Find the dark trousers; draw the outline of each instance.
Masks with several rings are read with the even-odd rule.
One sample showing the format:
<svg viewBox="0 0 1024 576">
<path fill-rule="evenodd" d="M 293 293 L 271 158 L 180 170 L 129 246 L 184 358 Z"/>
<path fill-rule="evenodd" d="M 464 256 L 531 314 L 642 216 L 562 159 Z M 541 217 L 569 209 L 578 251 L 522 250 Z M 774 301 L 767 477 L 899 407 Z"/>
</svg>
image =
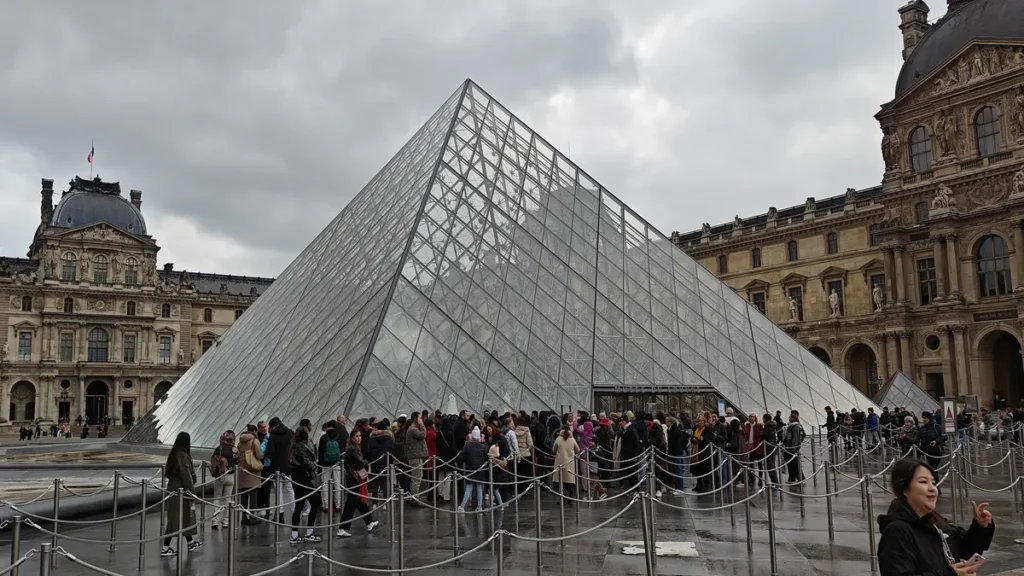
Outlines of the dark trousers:
<svg viewBox="0 0 1024 576">
<path fill-rule="evenodd" d="M 296 501 L 295 508 L 292 514 L 291 523 L 293 530 L 298 530 L 301 522 L 301 516 L 304 505 L 302 503 L 303 499 L 309 496 L 308 500 L 310 507 L 310 511 L 308 517 L 307 526 L 314 526 L 321 507 L 321 495 L 319 490 L 315 488 L 310 488 L 298 483 L 293 483 Z"/>
<path fill-rule="evenodd" d="M 265 467 L 261 473 L 261 477 L 265 482 L 257 489 L 256 508 L 265 509 L 270 507 L 270 501 L 271 491 L 273 487 L 273 482 L 266 482 L 265 480 L 269 478 L 271 474 L 270 474 Z"/>
<path fill-rule="evenodd" d="M 795 452 L 784 452 L 784 456 L 787 460 L 787 470 L 789 478 L 789 482 L 797 482 L 803 479 L 801 470 L 800 469 L 800 460 L 799 453 Z"/>
<path fill-rule="evenodd" d="M 362 500 L 361 496 L 348 492 L 341 520 L 340 528 L 347 531 L 351 525 L 351 520 L 355 517 L 357 510 L 363 517 L 364 522 L 368 525 L 373 521 L 372 515 L 369 514 L 370 511 L 367 503 Z"/>
<path fill-rule="evenodd" d="M 259 507 L 258 498 L 259 488 L 250 488 L 239 493 L 239 500 L 242 507 L 247 510 L 251 510 Z M 243 516 L 243 521 L 253 521 L 254 519 L 247 516 Z"/>
</svg>

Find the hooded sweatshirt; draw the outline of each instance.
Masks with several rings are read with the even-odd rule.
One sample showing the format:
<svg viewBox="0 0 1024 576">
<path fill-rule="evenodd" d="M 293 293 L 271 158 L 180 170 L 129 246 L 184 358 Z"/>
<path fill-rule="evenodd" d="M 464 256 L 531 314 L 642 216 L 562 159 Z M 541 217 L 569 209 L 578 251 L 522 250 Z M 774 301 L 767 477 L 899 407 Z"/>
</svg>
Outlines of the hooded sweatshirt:
<svg viewBox="0 0 1024 576">
<path fill-rule="evenodd" d="M 385 471 L 388 465 L 388 457 L 383 457 L 385 454 L 390 455 L 394 453 L 395 447 L 395 440 L 391 430 L 374 430 L 370 433 L 370 437 L 365 450 L 362 455 L 370 465 L 371 471 L 375 474 L 379 474 Z"/>
<path fill-rule="evenodd" d="M 291 475 L 290 458 L 290 451 L 293 433 L 287 426 L 282 423 L 270 431 L 265 454 L 270 460 L 269 466 L 266 467 L 270 473 L 277 472 L 287 475 Z"/>
<path fill-rule="evenodd" d="M 878 517 L 881 538 L 878 549 L 878 557 L 882 576 L 901 576 L 905 574 L 917 574 L 933 576 L 956 576 L 946 560 L 941 537 L 930 515 L 919 517 L 911 508 L 899 501 L 894 501 L 888 513 Z M 946 543 L 955 561 L 967 560 L 976 553 L 982 553 L 989 548 L 994 534 L 994 521 L 984 528 L 972 521 L 970 528 L 966 530 L 950 525 L 946 531 Z"/>
</svg>

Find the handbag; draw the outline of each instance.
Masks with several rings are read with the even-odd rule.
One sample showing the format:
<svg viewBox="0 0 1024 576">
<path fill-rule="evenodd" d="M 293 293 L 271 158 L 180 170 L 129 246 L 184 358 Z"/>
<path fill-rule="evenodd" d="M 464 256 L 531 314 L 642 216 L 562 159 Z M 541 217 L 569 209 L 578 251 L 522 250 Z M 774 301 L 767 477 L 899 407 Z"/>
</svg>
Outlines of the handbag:
<svg viewBox="0 0 1024 576">
<path fill-rule="evenodd" d="M 252 450 L 247 450 L 245 454 L 245 461 L 246 467 L 255 472 L 261 472 L 264 468 L 263 462 L 255 458 Z"/>
<path fill-rule="evenodd" d="M 360 484 L 365 484 L 368 479 L 368 473 L 365 468 L 364 469 L 356 470 L 354 475 Z"/>
</svg>

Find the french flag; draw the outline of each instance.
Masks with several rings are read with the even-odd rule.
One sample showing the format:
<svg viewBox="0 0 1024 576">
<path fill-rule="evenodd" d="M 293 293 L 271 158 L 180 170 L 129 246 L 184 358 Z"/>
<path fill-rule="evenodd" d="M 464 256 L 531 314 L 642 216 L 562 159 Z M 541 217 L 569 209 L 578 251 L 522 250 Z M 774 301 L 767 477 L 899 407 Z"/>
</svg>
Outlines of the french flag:
<svg viewBox="0 0 1024 576">
<path fill-rule="evenodd" d="M 91 164 L 93 162 L 94 150 L 94 145 L 93 145 L 87 157 L 87 162 Z"/>
</svg>

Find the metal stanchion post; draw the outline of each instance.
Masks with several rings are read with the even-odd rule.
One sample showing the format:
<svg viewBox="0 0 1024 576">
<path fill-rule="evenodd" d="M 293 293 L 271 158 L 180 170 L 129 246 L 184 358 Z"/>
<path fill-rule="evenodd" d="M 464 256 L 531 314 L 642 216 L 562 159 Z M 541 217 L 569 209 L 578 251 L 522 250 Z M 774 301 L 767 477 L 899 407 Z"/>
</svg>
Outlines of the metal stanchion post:
<svg viewBox="0 0 1024 576">
<path fill-rule="evenodd" d="M 539 479 L 533 480 L 533 487 L 535 494 L 535 502 L 536 540 L 536 559 L 537 575 L 541 576 L 542 570 L 542 545 L 541 541 L 542 535 L 541 496 L 541 483 Z"/>
<path fill-rule="evenodd" d="M 488 493 L 490 513 L 489 512 L 490 520 L 490 527 L 492 534 L 495 528 L 495 517 L 494 517 L 496 505 L 495 500 L 494 471 L 494 463 L 489 461 L 488 464 Z"/>
<path fill-rule="evenodd" d="M 748 553 L 752 553 L 753 549 L 752 530 L 751 505 L 750 502 L 750 478 L 748 478 L 744 485 L 745 487 L 745 495 L 744 499 L 747 542 Z"/>
<path fill-rule="evenodd" d="M 40 570 L 39 572 L 40 576 L 50 576 L 51 572 L 51 565 L 54 559 L 54 553 L 53 555 L 51 544 L 45 543 L 40 544 Z"/>
<path fill-rule="evenodd" d="M 833 494 L 833 487 L 831 481 L 830 474 L 832 465 L 830 461 L 826 460 L 824 463 L 826 499 L 826 506 L 829 542 L 834 542 L 835 538 L 834 525 Z"/>
<path fill-rule="evenodd" d="M 869 487 L 867 491 L 866 502 L 866 507 L 868 518 L 868 527 L 871 565 L 871 569 L 874 574 L 878 569 L 878 565 L 875 532 L 873 504 L 873 497 Z M 869 476 L 863 476 L 862 481 L 867 485 L 869 481 Z"/>
<path fill-rule="evenodd" d="M 496 572 L 496 576 L 504 576 L 504 530 L 498 532 L 497 539 L 498 544 L 497 549 Z"/>
<path fill-rule="evenodd" d="M 459 505 L 459 500 L 457 492 L 458 478 L 458 473 L 454 471 L 452 480 L 453 494 L 451 499 L 452 505 L 452 515 L 454 528 L 453 531 L 453 556 L 458 556 L 460 548 L 459 541 L 459 522 L 460 516 L 458 507 Z"/>
<path fill-rule="evenodd" d="M 335 506 L 328 504 L 327 517 L 327 557 L 329 559 L 333 559 L 334 551 L 334 540 L 335 536 L 334 523 L 334 516 Z M 328 493 L 333 496 L 335 489 L 335 483 L 333 471 L 328 479 Z M 327 571 L 328 575 L 333 574 L 333 564 L 327 561 Z M 340 498 L 336 500 L 341 501 L 344 499 Z"/>
<path fill-rule="evenodd" d="M 405 504 L 404 506 L 405 492 L 400 486 L 398 490 L 397 506 L 398 512 L 398 568 L 403 571 L 405 567 L 404 532 L 404 516 Z"/>
<path fill-rule="evenodd" d="M 314 555 L 308 551 L 306 553 L 306 576 L 314 576 Z"/>
<path fill-rule="evenodd" d="M 817 470 L 816 460 L 815 437 L 813 434 L 810 438 L 811 438 L 811 448 L 812 468 L 812 472 Z M 817 474 L 812 474 L 813 487 L 817 489 Z"/>
<path fill-rule="evenodd" d="M 205 524 L 206 508 L 205 500 L 207 476 L 207 461 L 202 461 L 200 468 L 200 485 L 197 496 L 200 496 L 199 501 L 199 514 L 197 518 L 198 525 L 196 538 L 199 540 L 203 540 L 203 529 Z"/>
<path fill-rule="evenodd" d="M 53 488 L 54 492 L 53 499 L 53 524 L 52 528 L 53 534 L 51 541 L 51 548 L 55 550 L 58 546 L 58 535 L 60 492 L 61 479 L 55 478 L 53 482 Z M 50 563 L 55 562 L 57 556 L 51 556 Z"/>
<path fill-rule="evenodd" d="M 585 483 L 587 494 L 587 505 L 589 509 L 591 506 L 591 501 L 593 500 L 593 496 L 591 492 L 591 481 L 590 464 L 591 460 L 594 456 L 594 454 L 588 450 L 587 464 L 585 471 Z M 577 522 L 579 519 L 578 517 L 579 513 L 577 509 Z"/>
<path fill-rule="evenodd" d="M 1011 448 L 1009 452 L 1010 482 L 1014 485 L 1012 489 L 1014 502 L 1014 510 L 1018 508 L 1019 500 L 1018 491 L 1016 485 L 1017 474 L 1016 465 L 1016 448 Z"/>
<path fill-rule="evenodd" d="M 566 533 L 565 526 L 565 505 L 564 482 L 559 481 L 559 493 L 558 491 L 560 514 L 560 536 L 564 538 Z M 559 541 L 560 547 L 565 547 L 565 539 Z M 561 472 L 559 470 L 559 480 L 562 480 L 560 476 Z"/>
<path fill-rule="evenodd" d="M 183 574 L 184 562 L 184 558 L 186 553 L 184 533 L 185 533 L 185 526 L 188 519 L 185 515 L 184 494 L 184 489 L 180 487 L 177 491 L 177 508 L 178 516 L 177 537 L 176 576 L 180 576 Z"/>
<path fill-rule="evenodd" d="M 274 473 L 275 494 L 276 498 L 275 503 L 275 507 L 268 516 L 273 517 L 274 527 L 274 545 L 276 552 L 281 540 L 281 521 L 284 514 L 284 509 L 282 503 L 283 498 L 282 493 L 281 472 L 278 471 Z"/>
<path fill-rule="evenodd" d="M 654 471 L 655 457 L 654 449 L 652 446 L 651 451 L 651 464 L 648 468 L 648 490 L 646 503 L 649 507 L 647 516 L 649 540 L 649 546 L 651 551 L 649 559 L 652 565 L 656 565 L 656 520 L 655 516 L 656 512 L 655 502 L 656 490 L 656 480 Z M 644 500 L 641 500 L 641 506 L 644 507 Z"/>
<path fill-rule="evenodd" d="M 951 481 L 952 505 L 952 515 L 954 524 L 958 523 L 959 509 L 959 491 L 958 474 L 957 465 L 958 467 L 957 451 L 952 451 L 949 470 L 949 477 Z"/>
<path fill-rule="evenodd" d="M 160 530 L 161 534 L 164 533 L 166 525 L 166 499 L 162 497 L 163 491 L 166 485 L 166 465 L 160 465 L 160 481 L 159 488 L 161 493 L 160 508 Z"/>
<path fill-rule="evenodd" d="M 395 543 L 395 503 L 393 498 L 396 482 L 396 477 L 395 462 L 389 462 L 387 469 L 388 478 L 387 481 L 387 486 L 389 530 L 390 543 Z"/>
<path fill-rule="evenodd" d="M 17 515 L 13 517 L 13 523 L 11 543 L 11 565 L 13 566 L 20 558 L 20 546 L 21 528 L 23 520 L 21 515 Z M 13 576 L 18 576 L 19 567 L 14 567 L 10 573 Z"/>
<path fill-rule="evenodd" d="M 865 478 L 863 448 L 857 448 L 857 457 L 858 477 Z M 862 506 L 866 505 L 866 492 L 868 488 L 865 482 L 861 487 Z"/>
<path fill-rule="evenodd" d="M 653 559 L 655 552 L 655 548 L 649 524 L 649 512 L 645 500 L 649 500 L 649 495 L 641 494 L 641 519 L 644 547 L 645 565 L 647 576 L 654 576 L 655 572 L 654 568 Z"/>
<path fill-rule="evenodd" d="M 771 576 L 778 576 L 778 570 L 775 531 L 774 502 L 771 493 L 774 487 L 769 479 L 766 484 L 769 495 L 767 501 L 768 529 L 770 556 Z"/>
<path fill-rule="evenodd" d="M 734 472 L 735 463 L 732 455 L 728 454 L 726 457 L 726 465 L 730 496 L 730 504 L 729 508 L 730 518 L 730 523 L 732 527 L 736 527 L 735 508 L 735 491 Z"/>
<path fill-rule="evenodd" d="M 228 548 L 227 571 L 228 576 L 235 576 L 235 563 L 236 549 L 237 527 L 237 516 L 236 518 L 237 504 L 233 501 L 229 501 L 227 506 L 229 527 L 228 525 Z"/>
<path fill-rule="evenodd" d="M 798 482 L 793 486 L 798 489 L 798 495 L 800 510 L 801 519 L 805 517 L 805 499 L 804 494 L 805 478 L 803 474 L 802 463 L 802 454 L 798 452 L 796 454 L 797 469 L 799 474 L 798 477 Z"/>
<path fill-rule="evenodd" d="M 147 510 L 147 500 L 149 483 L 149 479 L 142 479 L 142 487 L 140 519 L 139 539 L 138 570 L 141 572 L 144 568 L 146 530 Z"/>
<path fill-rule="evenodd" d="M 116 470 L 114 471 L 113 486 L 113 494 L 112 511 L 111 530 L 109 550 L 111 552 L 115 552 L 115 547 L 117 523 L 118 505 L 120 486 L 120 472 Z"/>
<path fill-rule="evenodd" d="M 437 499 L 440 486 L 440 482 L 438 481 L 439 471 L 437 464 L 437 456 L 435 455 L 431 457 L 432 459 L 433 487 L 431 491 L 432 507 L 433 523 L 436 527 L 437 521 Z"/>
</svg>

